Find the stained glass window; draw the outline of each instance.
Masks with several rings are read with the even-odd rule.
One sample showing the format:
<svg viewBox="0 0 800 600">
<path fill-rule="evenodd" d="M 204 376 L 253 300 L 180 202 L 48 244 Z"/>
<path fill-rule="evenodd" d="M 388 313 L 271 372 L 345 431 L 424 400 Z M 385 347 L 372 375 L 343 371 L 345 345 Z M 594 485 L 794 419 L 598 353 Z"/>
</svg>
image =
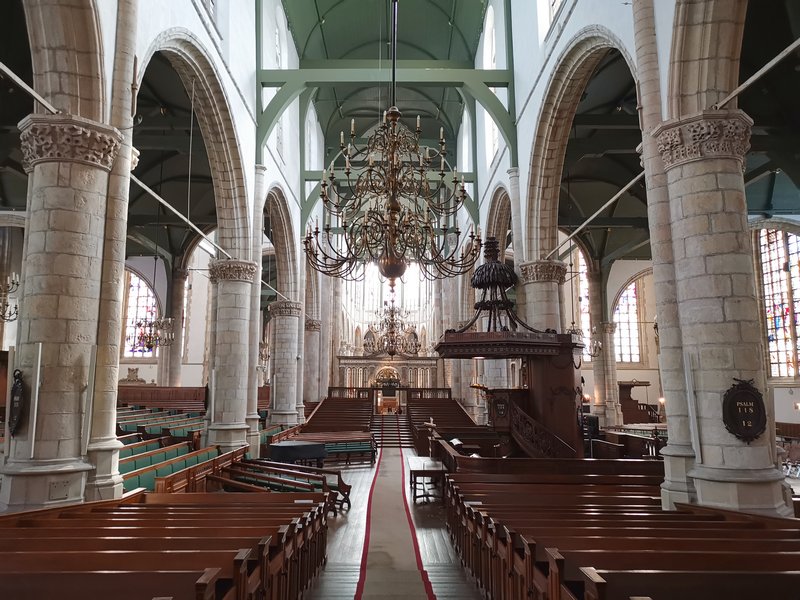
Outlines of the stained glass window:
<svg viewBox="0 0 800 600">
<path fill-rule="evenodd" d="M 638 286 L 638 279 L 626 287 L 620 296 L 613 315 L 613 320 L 616 324 L 615 337 L 614 342 L 617 362 L 637 363 L 641 362 L 638 297 L 639 293 Z"/>
<path fill-rule="evenodd" d="M 798 346 L 796 326 L 800 309 L 800 302 L 794 298 L 794 290 L 800 286 L 800 237 L 782 231 L 772 230 L 760 230 L 759 235 L 759 245 L 762 274 L 764 304 L 770 377 L 795 377 L 797 370 L 797 350 Z"/>
<path fill-rule="evenodd" d="M 155 356 L 155 351 L 144 347 L 137 343 L 142 332 L 136 324 L 145 321 L 152 321 L 158 317 L 158 308 L 155 295 L 148 283 L 131 271 L 126 270 L 126 286 L 127 292 L 126 297 L 125 328 L 123 334 L 123 356 L 127 358 L 133 357 L 148 358 Z"/>
</svg>

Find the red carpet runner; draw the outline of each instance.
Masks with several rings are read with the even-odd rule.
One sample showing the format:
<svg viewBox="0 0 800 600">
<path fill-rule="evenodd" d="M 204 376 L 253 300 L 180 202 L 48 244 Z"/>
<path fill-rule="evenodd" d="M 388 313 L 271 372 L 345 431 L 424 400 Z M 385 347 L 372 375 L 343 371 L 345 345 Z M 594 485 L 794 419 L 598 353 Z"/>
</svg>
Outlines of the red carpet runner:
<svg viewBox="0 0 800 600">
<path fill-rule="evenodd" d="M 365 598 L 395 598 L 429 600 L 436 599 L 426 572 L 423 566 L 415 528 L 407 502 L 404 457 L 401 449 L 382 449 L 378 458 L 375 476 L 371 486 L 367 508 L 365 535 L 359 578 L 354 600 Z M 405 512 L 407 522 L 404 527 L 398 517 L 401 511 Z"/>
</svg>

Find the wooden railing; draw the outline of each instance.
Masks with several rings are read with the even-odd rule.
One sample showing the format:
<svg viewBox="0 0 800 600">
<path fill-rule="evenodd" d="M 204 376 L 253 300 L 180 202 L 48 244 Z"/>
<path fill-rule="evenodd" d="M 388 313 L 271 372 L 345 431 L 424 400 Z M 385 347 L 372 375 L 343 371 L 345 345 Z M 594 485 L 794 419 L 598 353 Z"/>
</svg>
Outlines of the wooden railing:
<svg viewBox="0 0 800 600">
<path fill-rule="evenodd" d="M 513 439 L 528 455 L 534 458 L 576 458 L 576 450 L 560 438 L 539 423 L 519 408 L 513 401 L 510 405 L 511 426 L 510 431 Z"/>
</svg>

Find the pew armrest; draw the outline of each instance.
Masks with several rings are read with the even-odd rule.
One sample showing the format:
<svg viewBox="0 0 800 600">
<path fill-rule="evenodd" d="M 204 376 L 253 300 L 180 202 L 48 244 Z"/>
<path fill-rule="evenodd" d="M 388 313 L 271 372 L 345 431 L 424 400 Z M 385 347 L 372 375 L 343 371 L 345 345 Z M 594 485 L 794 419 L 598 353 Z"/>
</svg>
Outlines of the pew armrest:
<svg viewBox="0 0 800 600">
<path fill-rule="evenodd" d="M 207 568 L 195 584 L 195 596 L 196 600 L 214 600 L 216 593 L 216 584 L 218 580 L 221 569 L 219 568 Z"/>
</svg>

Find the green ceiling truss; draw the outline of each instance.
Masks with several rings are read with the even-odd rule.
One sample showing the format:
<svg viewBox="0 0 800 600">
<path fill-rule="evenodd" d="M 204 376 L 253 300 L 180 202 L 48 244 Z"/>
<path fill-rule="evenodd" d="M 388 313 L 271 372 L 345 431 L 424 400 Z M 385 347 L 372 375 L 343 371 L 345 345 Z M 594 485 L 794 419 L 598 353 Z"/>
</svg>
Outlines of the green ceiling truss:
<svg viewBox="0 0 800 600">
<path fill-rule="evenodd" d="M 305 157 L 305 116 L 318 88 L 339 85 L 374 85 L 390 82 L 390 71 L 379 68 L 378 60 L 325 60 L 303 61 L 300 69 L 260 69 L 258 73 L 259 89 L 271 88 L 278 90 L 258 117 L 257 148 L 263 148 L 271 132 L 284 112 L 295 99 L 300 99 L 300 155 Z M 511 153 L 512 166 L 518 165 L 515 123 L 511 115 L 490 88 L 510 88 L 514 76 L 510 70 L 481 70 L 463 62 L 414 60 L 410 61 L 398 61 L 397 81 L 400 86 L 407 85 L 416 87 L 454 87 L 460 94 L 469 113 L 473 127 L 472 164 L 475 164 L 476 151 L 475 128 L 476 119 L 475 108 L 479 103 L 495 121 Z M 302 206 L 302 223 L 306 222 L 319 196 L 318 184 L 308 196 Z M 301 171 L 301 190 L 307 181 L 319 181 L 320 173 L 306 171 L 304 167 Z M 473 221 L 477 223 L 479 218 L 477 205 L 473 199 L 469 199 L 466 206 Z M 450 139 L 455 139 L 457 135 L 448 121 L 443 121 Z M 465 173 L 465 180 L 475 183 L 475 175 Z"/>
</svg>

